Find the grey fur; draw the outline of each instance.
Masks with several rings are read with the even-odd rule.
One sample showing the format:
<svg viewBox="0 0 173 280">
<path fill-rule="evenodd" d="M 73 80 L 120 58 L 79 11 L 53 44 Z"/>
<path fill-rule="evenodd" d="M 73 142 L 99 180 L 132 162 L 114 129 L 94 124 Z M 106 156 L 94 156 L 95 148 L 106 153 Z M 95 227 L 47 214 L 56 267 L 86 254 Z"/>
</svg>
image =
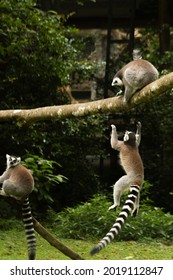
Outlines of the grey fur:
<svg viewBox="0 0 173 280">
<path fill-rule="evenodd" d="M 141 59 L 137 59 L 130 62 L 117 72 L 114 77 L 112 82 L 112 86 L 119 85 L 117 86 L 123 87 L 125 88 L 124 92 L 124 96 L 123 100 L 124 102 L 128 102 L 135 93 L 136 92 L 157 79 L 158 79 L 158 75 L 159 75 L 157 70 L 149 61 Z"/>
</svg>

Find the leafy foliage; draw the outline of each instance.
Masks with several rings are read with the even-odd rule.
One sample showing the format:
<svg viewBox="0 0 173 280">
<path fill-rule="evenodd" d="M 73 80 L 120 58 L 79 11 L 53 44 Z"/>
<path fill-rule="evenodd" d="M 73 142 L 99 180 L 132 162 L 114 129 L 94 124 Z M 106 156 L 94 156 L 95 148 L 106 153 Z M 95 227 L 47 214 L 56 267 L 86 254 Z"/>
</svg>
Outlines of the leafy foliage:
<svg viewBox="0 0 173 280">
<path fill-rule="evenodd" d="M 37 200 L 42 202 L 43 204 L 47 203 L 49 204 L 53 203 L 53 196 L 51 196 L 51 188 L 59 184 L 64 182 L 68 179 L 66 177 L 60 174 L 56 175 L 54 174 L 55 170 L 55 167 L 60 167 L 60 163 L 59 165 L 56 161 L 51 160 L 47 160 L 35 155 L 27 155 L 29 156 L 25 159 L 24 164 L 28 169 L 32 170 L 33 175 L 35 183 L 35 189 L 34 189 L 37 194 Z"/>
<path fill-rule="evenodd" d="M 44 12 L 38 9 L 35 0 L 31 0 L 27 1 L 23 0 L 19 1 L 13 0 L 5 0 L 0 2 L 0 9 L 1 15 L 0 24 L 1 28 L 0 33 L 1 40 L 0 55 L 0 74 L 1 80 L 0 84 L 1 96 L 1 108 L 8 108 L 41 106 L 64 103 L 64 96 L 57 95 L 57 87 L 63 85 L 70 84 L 71 76 L 75 70 L 79 69 L 85 72 L 85 63 L 79 60 L 80 46 L 74 36 L 77 32 L 77 30 L 68 26 L 64 27 L 65 21 L 64 17 L 53 11 Z M 88 70 L 88 65 L 86 67 Z"/>
<path fill-rule="evenodd" d="M 90 237 L 96 237 L 101 236 L 105 229 L 110 227 L 114 220 L 114 212 L 108 212 L 108 208 L 110 204 L 104 195 L 96 195 L 88 202 L 86 202 L 77 206 L 74 208 L 68 208 L 57 215 L 56 222 L 58 223 L 57 226 L 58 233 L 62 235 L 65 238 L 84 239 Z M 109 220 L 108 218 L 109 215 Z"/>
<path fill-rule="evenodd" d="M 105 195 L 95 195 L 90 201 L 80 205 L 75 208 L 68 208 L 57 215 L 55 219 L 56 223 L 55 228 L 57 228 L 58 234 L 65 238 L 83 239 L 88 238 L 102 238 L 107 233 L 114 223 L 119 211 L 115 215 L 115 211 L 107 211 L 110 204 Z M 119 240 L 139 240 L 146 237 L 155 238 L 160 238 L 173 239 L 173 216 L 168 213 L 166 214 L 159 208 L 157 208 L 143 204 L 140 208 L 138 216 L 134 217 L 129 217 L 125 225 L 120 234 L 117 238 Z"/>
</svg>

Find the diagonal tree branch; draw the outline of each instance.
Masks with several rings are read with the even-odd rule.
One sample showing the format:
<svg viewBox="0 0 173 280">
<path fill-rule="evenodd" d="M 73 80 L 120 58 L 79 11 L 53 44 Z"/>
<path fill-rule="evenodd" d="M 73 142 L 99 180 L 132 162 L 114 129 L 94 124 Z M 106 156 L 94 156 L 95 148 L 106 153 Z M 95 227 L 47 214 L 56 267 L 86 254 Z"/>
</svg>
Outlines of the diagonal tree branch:
<svg viewBox="0 0 173 280">
<path fill-rule="evenodd" d="M 15 110 L 4 110 L 0 111 L 0 121 L 16 121 L 22 125 L 34 123 L 40 121 L 48 120 L 53 119 L 61 119 L 74 116 L 74 117 L 85 116 L 90 114 L 111 113 L 127 111 L 139 104 L 145 102 L 149 102 L 150 99 L 159 95 L 173 88 L 173 71 L 150 84 L 145 87 L 135 95 L 132 99 L 130 104 L 126 104 L 122 102 L 122 97 L 115 97 L 84 103 L 66 105 L 45 107 L 33 109 Z"/>
<path fill-rule="evenodd" d="M 135 104 L 137 105 L 143 102 L 147 102 L 152 98 L 160 95 L 166 92 L 166 91 L 170 91 L 173 87 L 173 72 L 170 73 L 153 82 L 145 87 L 140 91 L 139 90 L 139 94 L 135 95 L 133 99 L 132 105 L 134 106 Z"/>
<path fill-rule="evenodd" d="M 83 260 L 83 258 L 77 253 L 73 251 L 68 247 L 61 242 L 56 238 L 46 229 L 33 217 L 33 222 L 34 228 L 43 238 L 49 242 L 49 244 L 53 246 L 60 251 L 65 255 L 74 260 Z"/>
</svg>

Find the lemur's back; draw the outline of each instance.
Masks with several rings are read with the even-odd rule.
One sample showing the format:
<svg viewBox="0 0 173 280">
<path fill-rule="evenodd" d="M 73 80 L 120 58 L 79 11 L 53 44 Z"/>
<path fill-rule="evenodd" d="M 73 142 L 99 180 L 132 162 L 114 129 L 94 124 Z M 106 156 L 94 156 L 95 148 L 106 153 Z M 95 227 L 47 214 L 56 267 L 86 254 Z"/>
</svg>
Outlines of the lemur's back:
<svg viewBox="0 0 173 280">
<path fill-rule="evenodd" d="M 20 164 L 17 165 L 9 168 L 10 175 L 10 179 L 12 183 L 16 185 L 23 190 L 24 194 L 28 195 L 29 194 L 33 191 L 34 187 L 34 180 L 30 172 L 25 167 Z M 25 186 L 25 188 L 22 187 Z"/>
</svg>

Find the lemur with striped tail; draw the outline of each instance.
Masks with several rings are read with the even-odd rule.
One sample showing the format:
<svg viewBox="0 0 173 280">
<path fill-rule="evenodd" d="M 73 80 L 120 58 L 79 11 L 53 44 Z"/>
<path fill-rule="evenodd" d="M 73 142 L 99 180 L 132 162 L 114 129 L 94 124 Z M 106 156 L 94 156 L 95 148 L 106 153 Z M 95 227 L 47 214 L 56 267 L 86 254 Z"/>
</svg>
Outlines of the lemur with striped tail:
<svg viewBox="0 0 173 280">
<path fill-rule="evenodd" d="M 29 197 L 28 199 L 29 194 L 33 191 L 34 187 L 34 180 L 31 174 L 28 169 L 23 166 L 22 166 L 20 157 L 11 156 L 7 154 L 6 156 L 7 162 L 7 167 L 5 171 L 0 177 L 0 184 L 2 184 L 2 188 L 0 190 L 0 195 L 14 198 L 22 203 L 22 213 L 25 230 L 28 247 L 28 256 L 30 260 L 31 260 L 35 259 L 36 253 L 36 239 L 34 231 L 33 223 L 30 206 L 29 203 Z"/>
<path fill-rule="evenodd" d="M 132 214 L 137 213 L 139 208 L 140 192 L 144 178 L 144 169 L 143 165 L 138 149 L 141 139 L 141 124 L 139 121 L 137 124 L 137 129 L 136 134 L 130 131 L 126 131 L 124 135 L 123 141 L 118 140 L 118 137 L 115 125 L 111 125 L 112 129 L 111 136 L 111 147 L 114 149 L 119 151 L 120 159 L 120 163 L 126 173 L 127 174 L 123 176 L 115 183 L 113 191 L 113 196 L 114 204 L 108 209 L 110 210 L 120 205 L 120 200 L 122 192 L 130 189 L 130 192 L 126 201 L 114 225 L 102 240 L 94 247 L 90 253 L 92 255 L 98 252 L 109 243 L 118 235 L 120 230 L 125 222 L 130 213 Z"/>
</svg>

